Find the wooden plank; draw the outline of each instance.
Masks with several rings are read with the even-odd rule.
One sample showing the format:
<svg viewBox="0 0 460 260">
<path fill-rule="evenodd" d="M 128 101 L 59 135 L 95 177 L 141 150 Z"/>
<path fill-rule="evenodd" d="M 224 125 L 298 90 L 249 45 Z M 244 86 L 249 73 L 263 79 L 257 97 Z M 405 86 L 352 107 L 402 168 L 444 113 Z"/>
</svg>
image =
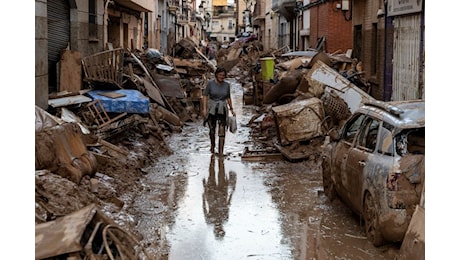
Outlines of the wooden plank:
<svg viewBox="0 0 460 260">
<path fill-rule="evenodd" d="M 273 145 L 280 151 L 282 155 L 288 159 L 290 161 L 295 161 L 309 158 L 310 156 L 318 154 L 318 152 L 310 148 L 310 146 L 306 145 L 300 145 L 297 149 L 293 149 L 288 146 L 283 146 L 276 144 Z"/>
<path fill-rule="evenodd" d="M 66 90 L 65 91 L 61 91 L 56 93 L 53 93 L 49 95 L 49 99 L 52 99 L 61 98 L 77 95 L 82 93 L 76 92 L 77 93 L 70 92 Z"/>
<path fill-rule="evenodd" d="M 181 74 L 188 74 L 187 70 L 186 69 L 175 67 L 177 68 L 175 68 L 178 73 Z"/>
<path fill-rule="evenodd" d="M 78 96 L 74 96 L 62 98 L 52 99 L 48 100 L 48 104 L 54 108 L 64 106 L 84 103 L 92 101 L 92 99 L 88 97 L 81 95 L 76 95 Z"/>
<path fill-rule="evenodd" d="M 217 68 L 204 54 L 195 47 L 196 52 L 205 60 L 206 60 L 206 61 L 208 65 L 209 66 L 213 69 L 213 73 Z"/>
<path fill-rule="evenodd" d="M 258 161 L 277 160 L 284 159 L 283 155 L 280 153 L 267 150 L 260 150 L 254 151 L 256 150 L 250 150 L 246 147 L 241 158 L 245 161 Z"/>
<path fill-rule="evenodd" d="M 122 93 L 112 92 L 99 92 L 96 94 L 107 97 L 114 99 L 122 97 L 125 97 L 126 95 Z"/>
<path fill-rule="evenodd" d="M 203 66 L 203 62 L 200 60 L 188 60 L 176 58 L 174 58 L 174 63 L 176 67 L 198 67 Z"/>
<path fill-rule="evenodd" d="M 112 123 L 113 122 L 114 122 L 122 118 L 128 114 L 125 112 L 121 114 L 120 114 L 114 118 L 110 119 L 108 120 L 110 121 L 105 122 L 98 127 L 99 128 L 101 128 Z"/>
<path fill-rule="evenodd" d="M 159 104 L 163 106 L 165 106 L 165 104 L 162 98 L 162 96 L 160 90 L 154 85 L 146 78 L 141 78 L 141 80 L 142 80 L 148 96 L 153 100 Z"/>
<path fill-rule="evenodd" d="M 82 71 L 81 56 L 80 52 L 72 50 L 64 50 L 61 52 L 60 67 L 60 83 L 59 90 L 62 91 L 77 92 L 81 90 L 82 84 Z"/>
<path fill-rule="evenodd" d="M 123 150 L 117 146 L 102 139 L 99 139 L 98 142 L 99 143 L 119 153 L 126 156 L 128 155 L 128 152 L 127 152 Z"/>
</svg>

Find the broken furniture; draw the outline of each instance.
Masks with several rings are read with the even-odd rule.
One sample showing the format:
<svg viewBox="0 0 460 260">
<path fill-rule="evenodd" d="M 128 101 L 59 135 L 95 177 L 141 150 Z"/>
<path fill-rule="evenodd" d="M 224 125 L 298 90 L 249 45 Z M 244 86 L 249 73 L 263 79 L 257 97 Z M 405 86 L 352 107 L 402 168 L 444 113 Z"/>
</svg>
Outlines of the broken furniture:
<svg viewBox="0 0 460 260">
<path fill-rule="evenodd" d="M 292 102 L 287 104 L 273 107 L 272 109 L 274 113 L 280 141 L 282 145 L 287 145 L 296 141 L 305 141 L 315 137 L 322 136 L 326 134 L 323 122 L 325 117 L 322 102 L 319 98 L 311 98 L 310 99 L 302 100 L 296 102 Z"/>
<path fill-rule="evenodd" d="M 88 82 L 95 83 L 105 83 L 112 84 L 121 89 L 122 84 L 123 70 L 123 63 L 124 49 L 122 48 L 115 49 L 101 52 L 83 58 L 82 63 L 85 75 L 84 80 Z"/>
<path fill-rule="evenodd" d="M 97 124 L 98 128 L 101 128 L 125 116 L 128 113 L 123 113 L 113 118 L 110 118 L 100 101 L 101 100 L 95 100 L 86 105 L 86 110 L 82 110 L 82 115 L 85 121 L 89 124 Z"/>
<path fill-rule="evenodd" d="M 312 156 L 316 156 L 318 152 L 307 145 L 303 144 L 306 141 L 310 142 L 311 139 L 324 136 L 327 132 L 327 128 L 325 125 L 325 115 L 323 105 L 320 99 L 314 97 L 308 99 L 292 102 L 284 105 L 276 106 L 272 108 L 275 118 L 280 144 L 275 144 L 275 147 L 288 159 L 292 161 L 302 159 L 308 158 Z"/>
<path fill-rule="evenodd" d="M 132 234 L 127 232 L 117 225 L 110 219 L 99 211 L 94 203 L 87 206 L 75 212 L 55 220 L 39 224 L 35 226 L 35 259 L 83 259 L 82 256 L 86 259 L 94 260 L 99 259 L 154 259 L 146 253 L 144 248 L 140 246 L 140 242 Z"/>
</svg>

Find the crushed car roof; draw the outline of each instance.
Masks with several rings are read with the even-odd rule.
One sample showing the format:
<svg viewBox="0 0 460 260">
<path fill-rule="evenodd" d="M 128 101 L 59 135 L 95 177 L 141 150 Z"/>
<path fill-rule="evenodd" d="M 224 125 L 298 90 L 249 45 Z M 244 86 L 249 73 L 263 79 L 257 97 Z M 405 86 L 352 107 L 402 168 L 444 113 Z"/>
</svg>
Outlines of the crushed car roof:
<svg viewBox="0 0 460 260">
<path fill-rule="evenodd" d="M 377 114 L 381 116 L 385 122 L 386 121 L 399 128 L 425 127 L 425 100 L 410 100 L 408 101 L 396 101 L 386 102 L 378 101 L 366 102 L 359 110 L 359 112 L 366 113 L 368 112 Z"/>
</svg>

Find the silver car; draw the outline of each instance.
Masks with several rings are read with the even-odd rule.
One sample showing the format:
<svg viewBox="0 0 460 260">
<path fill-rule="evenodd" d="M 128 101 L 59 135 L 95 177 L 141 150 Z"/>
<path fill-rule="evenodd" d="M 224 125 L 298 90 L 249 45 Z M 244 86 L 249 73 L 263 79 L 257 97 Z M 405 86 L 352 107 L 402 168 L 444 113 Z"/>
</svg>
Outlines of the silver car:
<svg viewBox="0 0 460 260">
<path fill-rule="evenodd" d="M 421 196 L 424 191 L 425 159 L 425 103 L 422 99 L 412 101 L 386 102 L 378 101 L 364 104 L 350 117 L 335 137 L 331 133 L 331 142 L 325 148 L 323 156 L 323 185 L 325 194 L 332 200 L 337 196 L 357 214 L 364 219 L 366 235 L 375 246 L 379 246 L 389 242 L 402 242 L 416 205 L 420 203 Z"/>
</svg>

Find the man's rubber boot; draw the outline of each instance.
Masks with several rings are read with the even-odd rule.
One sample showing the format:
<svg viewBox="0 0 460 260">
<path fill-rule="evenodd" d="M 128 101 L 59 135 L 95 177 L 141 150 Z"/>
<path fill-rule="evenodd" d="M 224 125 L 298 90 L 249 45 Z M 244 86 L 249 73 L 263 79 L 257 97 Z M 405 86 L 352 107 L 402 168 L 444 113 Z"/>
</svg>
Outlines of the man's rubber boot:
<svg viewBox="0 0 460 260">
<path fill-rule="evenodd" d="M 220 137 L 219 135 L 219 148 L 218 146 L 219 151 L 219 155 L 222 156 L 223 154 L 225 139 L 225 137 Z"/>
</svg>

